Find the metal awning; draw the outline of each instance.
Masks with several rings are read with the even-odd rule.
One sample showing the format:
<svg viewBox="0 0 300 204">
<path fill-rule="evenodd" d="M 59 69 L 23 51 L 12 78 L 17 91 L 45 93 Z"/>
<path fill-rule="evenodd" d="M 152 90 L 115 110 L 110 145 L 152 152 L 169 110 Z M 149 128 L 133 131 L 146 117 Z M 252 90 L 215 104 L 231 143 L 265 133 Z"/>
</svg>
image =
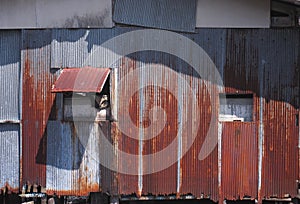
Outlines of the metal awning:
<svg viewBox="0 0 300 204">
<path fill-rule="evenodd" d="M 85 67 L 81 68 L 65 68 L 60 75 L 52 87 L 52 92 L 93 92 L 97 93 L 101 92 L 110 72 L 110 68 L 98 68 L 88 67 Z"/>
</svg>

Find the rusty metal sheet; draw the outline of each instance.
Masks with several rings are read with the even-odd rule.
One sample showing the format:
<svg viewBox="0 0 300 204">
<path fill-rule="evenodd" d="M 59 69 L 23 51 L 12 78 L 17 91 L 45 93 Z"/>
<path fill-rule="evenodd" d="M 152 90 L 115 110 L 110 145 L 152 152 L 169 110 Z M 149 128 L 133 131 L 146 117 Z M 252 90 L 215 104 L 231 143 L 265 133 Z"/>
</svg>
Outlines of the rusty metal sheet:
<svg viewBox="0 0 300 204">
<path fill-rule="evenodd" d="M 258 145 L 258 199 L 269 198 L 274 196 L 278 198 L 282 198 L 288 194 L 293 197 L 296 193 L 296 181 L 298 178 L 299 167 L 298 166 L 299 161 L 296 147 L 298 143 L 297 139 L 299 133 L 295 123 L 295 119 L 296 109 L 299 108 L 299 72 L 297 69 L 299 61 L 299 32 L 294 29 L 284 29 L 282 30 L 272 29 L 266 30 L 228 30 L 227 43 L 227 50 L 231 51 L 226 53 L 226 65 L 224 71 L 224 79 L 226 87 L 226 92 L 243 94 L 249 93 L 254 95 L 253 102 L 253 121 L 257 123 L 258 136 L 259 140 Z"/>
<path fill-rule="evenodd" d="M 0 189 L 3 190 L 6 188 L 11 192 L 19 192 L 19 182 L 20 168 L 19 164 L 20 160 L 20 124 L 0 124 L 0 151 L 1 155 L 0 160 Z"/>
<path fill-rule="evenodd" d="M 163 68 L 170 67 L 185 79 L 196 90 L 199 109 L 191 108 L 186 103 L 183 109 L 176 108 L 176 103 L 172 95 L 167 97 L 167 92 L 156 87 L 148 87 L 138 91 L 132 96 L 128 108 L 124 101 L 131 88 L 142 84 L 144 80 L 157 80 L 159 76 L 141 74 L 133 80 L 126 79 L 123 86 L 117 88 L 112 88 L 114 101 L 118 116 L 128 110 L 131 119 L 136 127 L 144 127 L 150 124 L 148 118 L 151 107 L 155 104 L 163 105 L 172 104 L 165 109 L 172 116 L 170 128 L 156 138 L 149 141 L 141 142 L 129 137 L 118 128 L 118 120 L 111 123 L 111 136 L 110 140 L 114 147 L 131 154 L 140 155 L 156 152 L 165 147 L 174 137 L 174 133 L 179 127 L 175 125 L 182 113 L 199 112 L 201 122 L 197 138 L 189 151 L 180 161 L 164 171 L 148 175 L 138 175 L 141 170 L 147 170 L 152 163 L 144 163 L 139 160 L 128 161 L 118 156 L 116 163 L 121 170 L 128 162 L 138 173 L 134 176 L 113 172 L 101 166 L 100 177 L 107 177 L 98 183 L 100 189 L 106 190 L 111 189 L 114 195 L 118 194 L 177 193 L 182 194 L 191 193 L 199 197 L 203 195 L 214 200 L 221 200 L 225 197 L 235 199 L 240 195 L 250 194 L 252 198 L 268 197 L 273 196 L 282 197 L 286 194 L 295 195 L 296 189 L 296 181 L 299 176 L 299 159 L 297 146 L 299 145 L 299 127 L 295 127 L 296 110 L 299 106 L 299 53 L 299 30 L 293 29 L 270 29 L 266 30 L 238 29 L 227 30 L 223 29 L 200 29 L 197 34 L 185 34 L 204 49 L 215 63 L 226 86 L 225 91 L 230 93 L 253 94 L 253 125 L 243 124 L 238 127 L 251 136 L 258 135 L 257 150 L 257 178 L 252 170 L 255 185 L 257 179 L 258 192 L 244 180 L 241 184 L 246 186 L 244 192 L 241 186 L 231 185 L 233 181 L 222 181 L 221 175 L 225 173 L 218 165 L 222 164 L 220 148 L 216 148 L 205 160 L 199 161 L 197 157 L 204 139 L 211 108 L 210 102 L 207 90 L 201 85 L 202 79 L 190 70 L 184 63 L 167 57 L 165 61 L 160 53 L 153 54 L 145 52 L 128 56 L 120 61 L 117 70 L 117 83 L 132 71 L 146 64 L 159 64 L 160 60 L 168 63 Z M 53 96 L 48 97 L 55 77 L 49 74 L 49 48 L 48 31 L 23 31 L 24 40 L 22 54 L 23 84 L 23 140 L 23 159 L 28 163 L 22 165 L 23 169 L 22 181 L 37 181 L 41 183 L 46 180 L 44 164 L 44 157 L 35 157 L 45 152 L 48 147 L 53 151 L 53 147 L 45 143 L 44 139 L 51 140 L 43 135 L 51 107 L 53 103 Z M 66 176 L 66 185 L 58 181 L 59 176 L 52 185 L 51 180 L 57 172 L 64 173 L 66 169 L 55 169 L 50 160 L 58 162 L 50 156 L 50 152 L 46 154 L 49 159 L 49 176 L 47 170 L 47 180 L 49 191 L 54 190 L 61 194 L 68 193 L 80 194 L 78 187 L 71 178 L 84 178 L 80 175 Z M 89 47 L 100 44 L 106 39 L 135 28 L 116 28 L 112 30 L 91 30 L 88 37 Z M 188 93 L 178 85 L 176 95 L 178 99 L 177 105 L 185 103 L 183 99 Z M 78 36 L 75 31 L 68 31 L 69 38 L 63 43 L 73 42 Z M 237 151 L 228 151 L 229 158 L 239 152 L 242 156 L 249 157 L 238 146 Z M 232 168 L 244 175 L 243 168 L 233 164 Z M 228 135 L 235 134 L 234 128 L 227 128 Z M 232 162 L 225 163 L 228 171 L 232 167 Z M 66 59 L 72 59 L 71 53 L 66 55 Z M 35 93 L 43 93 L 47 100 Z M 218 127 L 214 127 L 215 134 L 219 134 Z M 221 184 L 231 189 L 218 188 Z M 139 132 L 138 136 L 146 135 L 146 132 Z M 128 132 L 135 131 L 128 125 Z M 177 79 L 173 78 L 165 81 L 169 82 Z M 189 130 L 180 136 L 189 134 Z M 96 181 L 93 179 L 83 184 Z M 253 147 L 250 143 L 243 144 Z M 70 139 L 69 134 L 65 142 Z M 161 100 L 153 100 L 159 97 Z M 161 136 L 166 136 L 164 140 Z"/>
<path fill-rule="evenodd" d="M 142 79 L 147 77 L 151 82 L 160 81 L 162 77 L 167 85 L 161 84 L 161 87 L 153 85 L 154 86 L 148 86 L 143 89 L 142 95 L 142 99 L 140 102 L 140 112 L 144 113 L 140 119 L 144 128 L 150 126 L 151 126 L 151 129 L 146 129 L 142 132 L 144 136 L 151 135 L 153 138 L 143 141 L 143 148 L 142 155 L 152 155 L 151 159 L 143 161 L 143 170 L 148 171 L 154 168 L 158 163 L 168 162 L 166 161 L 161 161 L 157 154 L 159 152 L 165 149 L 178 137 L 179 125 L 179 120 L 180 120 L 178 111 L 179 107 L 178 103 L 179 103 L 177 94 L 178 80 L 180 80 L 167 72 L 167 70 L 171 67 L 170 63 L 172 60 L 172 56 L 156 55 L 156 60 L 161 61 L 161 64 L 152 65 L 152 66 L 162 70 L 161 74 L 156 74 L 148 76 L 144 73 L 140 82 L 141 86 L 144 83 Z M 164 170 L 158 172 L 154 172 L 150 174 L 143 175 L 142 180 L 143 188 L 142 190 L 143 194 L 151 193 L 155 195 L 176 194 L 177 190 L 178 163 L 176 162 Z M 163 109 L 166 115 L 164 128 L 159 132 L 159 126 L 152 125 L 153 122 L 150 115 L 151 111 L 155 107 L 159 107 Z M 174 155 L 175 155 L 178 160 L 178 148 L 172 150 L 172 152 L 165 152 Z M 175 91 L 171 92 L 170 81 L 173 81 L 172 85 L 176 86 Z M 149 53 L 147 57 L 148 61 L 153 53 Z M 163 122 L 163 118 L 156 118 L 156 120 Z M 146 62 L 150 64 L 154 62 Z"/>
<path fill-rule="evenodd" d="M 130 88 L 138 83 L 139 79 L 138 78 L 135 80 L 125 79 L 124 83 L 122 87 L 118 87 L 118 97 L 117 95 L 118 102 L 117 107 L 118 105 L 118 117 L 122 117 L 122 114 L 128 113 L 124 111 L 129 111 L 130 118 L 134 124 L 138 127 L 139 125 L 139 92 L 133 95 L 130 102 L 128 107 L 125 106 L 125 101 L 121 99 L 126 98 L 126 97 Z M 118 173 L 117 176 L 118 189 L 118 193 L 128 195 L 134 193 L 138 194 L 141 190 L 139 187 L 139 179 L 138 174 L 139 168 L 139 161 L 137 160 L 128 161 L 118 155 L 117 161 L 118 169 L 122 170 L 124 162 L 129 162 L 132 167 L 136 170 L 135 175 L 130 175 Z M 122 151 L 128 153 L 135 155 L 138 155 L 139 147 L 139 141 L 129 137 L 125 134 L 118 128 L 119 124 L 117 122 L 114 131 L 115 135 L 115 146 Z M 124 57 L 120 61 L 120 67 L 118 70 L 118 81 L 125 77 L 129 72 L 134 70 L 137 68 L 136 61 L 132 59 Z M 130 126 L 128 126 L 128 132 L 131 132 Z"/>
<path fill-rule="evenodd" d="M 182 185 L 180 191 L 181 194 L 186 194 L 191 193 L 199 198 L 201 197 L 213 199 L 211 200 L 216 201 L 219 199 L 218 179 L 218 146 L 213 150 L 208 157 L 203 160 L 198 160 L 198 155 L 201 149 L 202 148 L 206 148 L 203 143 L 207 135 L 210 122 L 212 115 L 211 110 L 212 106 L 210 96 L 206 86 L 205 86 L 203 81 L 198 81 L 193 87 L 195 91 L 198 102 L 198 109 L 192 109 L 200 115 L 200 120 L 201 122 L 197 134 L 197 136 L 192 146 L 185 156 L 182 159 L 181 167 L 182 169 Z M 218 127 L 216 123 L 213 127 L 213 134 L 218 135 Z M 185 111 L 190 111 L 188 107 L 186 107 Z M 190 134 L 189 132 L 185 132 L 186 135 Z"/>
<path fill-rule="evenodd" d="M 54 92 L 95 92 L 100 93 L 102 90 L 110 72 L 110 68 L 98 68 L 88 67 L 85 67 L 81 68 L 67 68 L 63 69 L 63 70 L 58 78 L 55 82 L 53 86 L 51 91 Z"/>
<path fill-rule="evenodd" d="M 262 165 L 262 176 L 261 197 L 268 197 L 274 196 L 281 198 L 288 194 L 293 198 L 297 193 L 297 183 L 299 168 L 299 157 L 297 147 L 299 135 L 299 128 L 296 124 L 296 115 L 299 108 L 299 62 L 299 49 L 300 43 L 299 34 L 299 30 L 291 29 L 277 30 L 272 30 L 265 32 L 259 45 L 260 50 L 259 57 L 262 62 L 260 66 L 263 71 L 261 74 L 264 78 L 263 85 L 264 106 L 263 115 L 264 124 L 263 128 L 264 138 L 264 147 Z"/>
<path fill-rule="evenodd" d="M 228 200 L 236 200 L 245 198 L 256 198 L 258 194 L 258 136 L 257 127 L 256 123 L 252 122 L 223 122 L 222 125 L 222 155 L 221 164 L 222 162 L 221 171 L 221 197 Z"/>
<path fill-rule="evenodd" d="M 22 70 L 22 146 L 22 161 L 21 186 L 27 183 L 30 185 L 36 184 L 45 187 L 46 183 L 46 166 L 45 164 L 47 152 L 47 148 L 46 127 L 51 108 L 54 102 L 55 95 L 51 93 L 51 87 L 55 80 L 55 75 L 50 73 L 50 55 L 51 30 L 22 30 L 22 47 L 21 56 L 22 62 L 21 66 Z"/>
</svg>

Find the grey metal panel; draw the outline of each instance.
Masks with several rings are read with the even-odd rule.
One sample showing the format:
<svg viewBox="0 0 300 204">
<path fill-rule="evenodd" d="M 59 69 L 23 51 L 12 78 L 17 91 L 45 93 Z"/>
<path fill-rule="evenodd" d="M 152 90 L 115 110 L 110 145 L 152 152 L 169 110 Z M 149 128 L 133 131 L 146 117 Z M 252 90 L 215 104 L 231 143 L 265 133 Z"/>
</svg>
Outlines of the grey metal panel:
<svg viewBox="0 0 300 204">
<path fill-rule="evenodd" d="M 100 176 L 99 153 L 99 137 L 97 134 L 98 124 L 93 122 L 80 122 L 72 123 L 74 122 L 63 123 L 56 121 L 49 121 L 47 128 L 47 162 L 46 173 L 47 171 L 46 184 L 47 192 L 63 195 L 88 195 L 89 192 L 96 192 L 100 190 Z"/>
<path fill-rule="evenodd" d="M 87 1 L 75 0 L 66 0 L 62 1 L 58 0 L 51 1 L 43 0 L 32 0 L 24 2 L 23 0 L 1 0 L 0 15 L 0 29 L 23 28 L 82 28 L 95 27 L 110 28 L 114 25 L 112 21 L 112 4 L 111 0 L 91 0 Z"/>
<path fill-rule="evenodd" d="M 20 148 L 19 144 L 20 128 L 19 124 L 0 124 L 0 165 L 0 188 L 2 188 L 6 186 L 11 190 L 16 191 L 18 191 L 19 187 L 19 179 L 20 167 L 19 169 L 20 161 Z"/>
<path fill-rule="evenodd" d="M 116 29 L 86 29 L 70 30 L 62 29 L 52 30 L 51 55 L 51 67 L 54 68 L 77 67 L 82 67 L 87 65 L 91 66 L 100 67 L 103 65 L 93 63 L 91 64 L 86 64 L 87 58 L 97 49 L 99 45 L 115 36 L 118 30 L 121 34 L 131 29 L 122 29 L 118 28 Z"/>
<path fill-rule="evenodd" d="M 113 20 L 118 23 L 148 27 L 167 29 L 177 31 L 190 32 L 194 32 L 196 24 L 196 0 L 186 0 L 184 3 L 180 0 L 116 0 L 115 3 Z"/>
<path fill-rule="evenodd" d="M 20 118 L 20 112 L 19 108 L 20 98 L 19 99 L 20 89 L 20 36 L 21 36 L 19 31 L 15 31 L 1 31 L 0 34 L 0 93 L 1 97 L 0 104 L 0 121 L 18 121 Z"/>
<path fill-rule="evenodd" d="M 211 27 L 220 28 L 266 28 L 270 27 L 270 0 L 254 0 L 250 1 L 228 0 L 198 0 L 197 7 L 197 12 L 196 27 L 200 27 L 213 28 Z"/>
<path fill-rule="evenodd" d="M 82 67 L 84 59 L 87 57 L 88 51 L 88 43 L 86 39 L 90 31 L 81 29 L 77 30 L 72 30 L 60 29 L 58 30 L 52 30 L 51 56 L 51 67 L 54 68 L 77 67 Z"/>
</svg>

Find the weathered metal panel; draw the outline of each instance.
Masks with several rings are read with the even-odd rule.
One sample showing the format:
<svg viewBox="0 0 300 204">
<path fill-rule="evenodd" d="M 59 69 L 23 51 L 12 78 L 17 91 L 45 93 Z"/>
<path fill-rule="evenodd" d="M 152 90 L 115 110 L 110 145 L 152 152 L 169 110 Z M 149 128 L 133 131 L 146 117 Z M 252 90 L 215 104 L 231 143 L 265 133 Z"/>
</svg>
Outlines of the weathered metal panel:
<svg viewBox="0 0 300 204">
<path fill-rule="evenodd" d="M 67 29 L 52 29 L 51 56 L 51 67 L 54 68 L 77 67 L 84 67 L 84 61 L 88 54 L 88 48 L 89 42 L 88 44 L 87 37 L 90 31 L 82 29 L 75 30 Z"/>
<path fill-rule="evenodd" d="M 21 66 L 23 75 L 22 78 L 22 135 L 22 173 L 21 181 L 22 185 L 26 183 L 30 185 L 37 184 L 45 188 L 46 182 L 46 165 L 45 165 L 47 150 L 47 144 L 46 127 L 50 112 L 54 102 L 55 94 L 51 94 L 51 88 L 56 78 L 56 75 L 50 73 L 50 55 L 51 30 L 22 30 L 22 50 L 21 54 L 22 64 Z"/>
<path fill-rule="evenodd" d="M 209 28 L 265 28 L 270 28 L 270 21 L 271 1 L 267 0 L 257 0 L 242 2 L 238 0 L 228 0 L 224 1 L 220 0 L 197 0 L 197 10 L 196 27 Z"/>
<path fill-rule="evenodd" d="M 113 20 L 117 23 L 140 26 L 173 30 L 175 31 L 194 32 L 196 23 L 196 0 L 187 0 L 184 4 L 179 0 L 116 0 L 115 3 Z"/>
<path fill-rule="evenodd" d="M 297 151 L 298 137 L 297 128 L 295 122 L 295 111 L 299 106 L 299 73 L 297 69 L 299 62 L 299 31 L 292 29 L 271 29 L 267 30 L 228 30 L 227 45 L 227 57 L 224 78 L 227 93 L 249 93 L 254 95 L 253 102 L 254 106 L 253 113 L 253 121 L 257 123 L 257 130 L 259 130 L 260 146 L 261 152 L 258 157 L 258 195 L 259 199 L 275 196 L 281 198 L 288 194 L 294 196 L 296 192 L 296 183 L 298 171 L 298 165 L 299 161 Z"/>
<path fill-rule="evenodd" d="M 123 117 L 121 116 L 129 112 L 130 118 L 135 125 L 139 128 L 139 115 L 140 111 L 139 106 L 140 103 L 139 92 L 133 95 L 130 102 L 128 108 L 124 105 L 127 101 L 124 100 L 127 96 L 130 89 L 137 86 L 139 82 L 139 77 L 134 80 L 127 78 L 123 78 L 129 73 L 137 69 L 136 60 L 125 57 L 121 59 L 120 66 L 118 70 L 118 81 L 123 80 L 124 85 L 118 88 L 119 95 L 117 96 L 118 104 L 118 117 Z M 118 194 L 129 194 L 134 193 L 141 194 L 141 187 L 139 184 L 139 175 L 138 177 L 140 166 L 138 159 L 129 161 L 125 159 L 118 155 L 117 160 L 118 170 L 122 171 L 123 166 L 129 166 L 127 165 L 123 165 L 124 162 L 129 163 L 132 168 L 136 170 L 134 173 L 136 175 L 130 175 L 118 173 L 117 175 L 118 189 Z M 116 135 L 115 143 L 115 147 L 124 152 L 132 154 L 137 156 L 139 153 L 139 141 L 135 139 L 131 138 L 126 135 L 123 130 L 119 128 L 119 121 L 112 129 Z M 129 133 L 134 131 L 130 125 L 126 126 L 126 123 L 124 126 Z M 124 123 L 126 121 L 120 121 Z"/>
<path fill-rule="evenodd" d="M 15 0 L 11 1 L 5 0 L 1 2 L 0 13 L 0 28 L 4 29 L 19 28 L 85 28 L 94 27 L 101 28 L 113 27 L 112 16 L 112 0 L 89 0 L 87 3 L 79 0 L 51 1 L 41 0 L 35 1 L 31 0 L 26 2 L 26 3 L 20 0 Z"/>
<path fill-rule="evenodd" d="M 20 43 L 21 35 L 20 31 L 16 31 L 10 30 L 12 31 L 1 31 L 0 34 L 0 93 L 1 97 L 0 104 L 0 121 L 8 121 L 17 122 L 20 118 L 20 108 L 19 110 L 20 98 L 19 96 L 20 92 L 20 62 L 21 58 L 20 51 Z"/>
<path fill-rule="evenodd" d="M 98 68 L 88 67 L 84 67 L 82 68 L 67 68 L 62 71 L 59 77 L 52 87 L 52 92 L 89 92 L 100 93 L 102 90 L 110 72 L 110 68 Z"/>
<path fill-rule="evenodd" d="M 248 122 L 226 122 L 222 124 L 222 147 L 221 188 L 222 198 L 229 200 L 236 200 L 246 198 L 244 197 L 256 198 L 258 194 L 258 142 L 257 127 L 256 123 Z"/>
<path fill-rule="evenodd" d="M 0 161 L 0 189 L 7 187 L 9 191 L 15 192 L 19 192 L 19 182 L 20 168 L 19 164 L 20 158 L 20 124 L 0 124 L 0 156 L 1 154 Z"/>
<path fill-rule="evenodd" d="M 146 137 L 151 136 L 150 139 L 143 141 L 142 148 L 143 148 L 142 155 L 151 155 L 151 158 L 147 160 L 143 159 L 143 172 L 150 172 L 150 174 L 143 175 L 142 180 L 142 191 L 145 195 L 150 192 L 155 195 L 176 194 L 178 190 L 177 189 L 179 171 L 177 160 L 178 160 L 179 148 L 177 143 L 176 148 L 172 149 L 169 148 L 172 142 L 177 140 L 181 137 L 180 130 L 180 124 L 182 119 L 179 113 L 181 102 L 178 95 L 179 92 L 180 74 L 177 75 L 173 74 L 173 70 L 178 70 L 181 65 L 180 63 L 176 63 L 177 61 L 175 57 L 162 53 L 145 52 L 136 59 L 140 61 L 140 68 L 149 69 L 144 67 L 149 66 L 153 69 L 161 70 L 161 72 L 150 75 L 145 72 L 141 72 L 139 86 L 142 87 L 146 81 L 150 81 L 153 85 L 143 88 L 140 97 L 139 112 L 142 113 L 139 117 L 140 124 L 139 128 L 150 128 L 143 130 L 141 136 Z M 157 152 L 163 151 L 168 155 L 168 160 L 171 160 L 173 155 L 177 158 L 174 163 L 161 171 L 157 172 L 152 172 L 155 168 L 157 166 L 162 163 L 167 163 L 167 160 L 162 161 Z M 157 107 L 161 108 L 165 113 L 165 117 L 163 117 L 157 113 L 151 113 Z M 164 123 L 164 127 L 162 128 L 154 123 L 157 122 Z"/>
<path fill-rule="evenodd" d="M 105 191 L 111 191 L 104 186 L 111 182 L 104 181 L 109 178 L 102 178 L 101 175 L 108 176 L 108 174 L 103 175 L 99 164 L 100 142 L 100 138 L 98 134 L 105 134 L 110 137 L 110 127 L 109 122 L 103 122 L 100 124 L 92 122 L 78 122 L 80 121 L 63 123 L 59 121 L 49 121 L 47 128 L 47 183 L 46 187 L 47 193 L 52 194 L 54 193 L 58 195 L 78 195 L 85 196 L 89 194 L 89 192 L 98 192 L 104 187 Z M 103 179 L 105 185 L 101 185 L 102 179 Z"/>
<path fill-rule="evenodd" d="M 208 157 L 203 160 L 199 160 L 198 157 L 200 150 L 207 147 L 203 146 L 204 141 L 207 136 L 212 115 L 211 111 L 212 107 L 218 105 L 212 102 L 217 100 L 214 98 L 219 96 L 210 96 L 209 89 L 214 90 L 217 88 L 214 84 L 205 83 L 195 71 L 181 71 L 186 73 L 185 79 L 191 83 L 192 88 L 196 94 L 197 103 L 199 108 L 187 106 L 184 110 L 188 113 L 193 112 L 198 113 L 200 122 L 196 138 L 190 149 L 182 159 L 181 163 L 182 173 L 182 184 L 180 190 L 181 195 L 191 193 L 195 196 L 209 198 L 215 201 L 217 201 L 219 197 L 219 185 L 218 154 L 219 148 L 217 147 L 210 153 Z M 198 34 L 192 34 L 188 36 L 202 48 L 205 50 L 205 51 L 215 64 L 221 76 L 223 76 L 224 69 L 226 61 L 226 30 L 218 29 L 200 29 L 202 30 L 197 30 Z M 213 134 L 218 135 L 218 128 L 216 123 L 212 128 L 213 130 Z M 187 97 L 185 92 L 182 90 L 183 99 Z M 186 136 L 190 134 L 189 132 L 183 132 L 182 134 Z M 190 70 L 183 66 L 182 70 Z M 213 74 L 213 70 L 211 70 L 211 74 Z"/>
<path fill-rule="evenodd" d="M 299 108 L 299 71 L 300 63 L 299 58 L 300 54 L 299 45 L 300 47 L 299 29 L 271 29 L 273 30 L 260 31 L 259 46 L 260 50 L 259 57 L 260 67 L 263 71 L 263 94 L 265 102 L 263 115 L 264 125 L 263 131 L 264 135 L 264 148 L 262 176 L 261 196 L 264 197 L 276 196 L 281 198 L 288 194 L 293 197 L 297 194 L 297 185 L 295 180 L 298 179 L 299 165 L 299 157 L 297 148 L 299 133 L 296 123 L 296 115 Z"/>
<path fill-rule="evenodd" d="M 296 69 L 299 65 L 299 38 L 299 30 L 293 29 L 250 30 L 200 29 L 197 34 L 185 34 L 204 49 L 215 63 L 225 83 L 225 91 L 230 93 L 253 94 L 253 122 L 247 136 L 259 134 L 259 138 L 264 140 L 262 164 L 258 161 L 257 178 L 252 168 L 251 175 L 258 183 L 258 190 L 244 182 L 246 191 L 240 185 L 232 185 L 231 181 L 221 181 L 222 165 L 220 148 L 215 148 L 211 154 L 204 160 L 198 160 L 198 155 L 207 131 L 212 106 L 216 106 L 220 104 L 211 104 L 207 88 L 217 88 L 203 86 L 204 81 L 184 63 L 165 54 L 148 52 L 142 52 L 128 56 L 112 66 L 119 67 L 116 82 L 122 84 L 113 95 L 117 110 L 117 120 L 111 123 L 111 136 L 110 140 L 114 148 L 138 156 L 136 160 L 126 160 L 119 155 L 115 161 L 120 171 L 130 164 L 136 171 L 136 176 L 112 172 L 104 167 L 94 167 L 92 162 L 88 166 L 100 170 L 100 182 L 94 177 L 88 177 L 84 183 L 84 187 L 95 182 L 100 185 L 99 189 L 107 190 L 115 194 L 147 193 L 160 194 L 176 193 L 180 194 L 191 193 L 199 197 L 204 196 L 217 200 L 225 197 L 234 199 L 240 195 L 249 194 L 253 198 L 259 196 L 256 192 L 264 197 L 275 195 L 281 197 L 286 193 L 293 195 L 296 190 L 295 182 L 298 177 L 298 134 L 295 130 L 295 111 L 299 106 L 299 74 Z M 36 117 L 32 106 L 40 107 L 35 111 L 41 114 L 44 110 L 46 116 L 49 112 L 48 105 L 53 103 L 43 101 L 46 108 L 36 102 L 35 94 L 42 91 L 28 91 L 29 84 L 44 83 L 43 87 L 49 91 L 55 78 L 51 78 L 51 83 L 46 83 L 46 67 L 43 72 L 36 70 L 40 75 L 32 75 L 23 62 L 24 72 L 23 80 L 26 87 L 22 90 L 26 109 L 32 111 L 22 115 L 29 126 L 23 127 L 26 133 L 25 153 L 29 151 L 29 147 L 40 153 L 50 149 L 47 155 L 47 184 L 49 192 L 57 192 L 61 194 L 81 194 L 79 188 L 85 193 L 92 188 L 86 187 L 81 188 L 76 183 L 78 178 L 83 178 L 84 173 L 78 174 L 62 168 L 64 159 L 62 156 L 64 151 L 71 155 L 70 150 L 61 150 L 63 146 L 55 147 L 47 143 L 46 148 L 37 148 L 40 141 L 42 147 L 44 143 L 39 136 L 44 131 L 35 128 L 34 124 L 44 121 L 44 116 Z M 55 60 L 53 52 L 57 52 L 57 64 L 67 64 L 69 59 L 77 67 L 81 67 L 87 52 L 93 52 L 98 45 L 118 34 L 130 31 L 135 28 L 118 28 L 109 30 L 56 30 L 52 43 L 51 59 Z M 183 158 L 177 163 L 161 172 L 146 175 L 142 172 L 154 168 L 155 160 L 148 163 L 140 158 L 144 155 L 154 153 L 164 148 L 174 139 L 176 130 L 183 120 L 182 115 L 190 116 L 191 112 L 199 113 L 201 123 L 195 142 Z M 127 111 L 133 124 L 138 128 L 150 126 L 151 107 L 155 105 L 166 107 L 165 112 L 171 117 L 167 124 L 168 128 L 149 141 L 140 142 L 136 139 L 128 137 L 136 131 L 129 125 L 125 125 L 126 133 L 119 127 L 120 117 Z M 146 81 L 158 81 L 162 78 L 168 83 L 176 83 L 177 78 L 165 78 L 168 70 L 172 70 L 185 79 L 195 91 L 199 108 L 189 106 L 184 99 L 188 92 L 179 85 L 175 86 L 175 95 L 170 94 L 165 90 L 158 87 L 150 86 L 137 91 L 131 98 L 127 108 L 125 100 L 133 87 L 140 86 Z M 41 61 L 43 54 L 49 54 L 47 40 L 40 42 L 40 38 L 32 33 L 42 33 L 44 39 L 48 39 L 47 31 L 24 31 L 24 36 L 30 35 L 41 46 L 33 46 L 29 49 L 22 50 L 22 59 L 29 55 L 30 65 L 43 65 Z M 162 76 L 141 73 L 133 80 L 124 76 L 145 65 L 154 65 L 163 69 Z M 61 142 L 75 151 L 87 146 L 76 148 L 65 143 L 71 140 L 70 126 L 56 122 L 66 129 L 67 138 L 60 137 Z M 29 165 L 35 165 L 33 169 L 28 167 L 24 175 L 34 176 L 27 171 L 36 171 L 34 174 L 43 179 L 36 164 L 33 162 Z M 239 154 L 247 158 L 255 157 L 239 149 L 226 152 L 230 155 Z M 244 168 L 228 162 L 225 167 L 229 171 L 231 167 L 244 175 Z M 255 141 L 240 141 L 251 148 L 255 149 Z M 137 134 L 139 139 L 148 134 L 144 129 Z M 27 154 L 27 159 L 36 160 L 36 153 Z M 43 138 L 53 143 L 57 135 L 52 138 L 48 136 Z M 57 159 L 50 153 L 55 151 L 61 152 Z M 240 126 L 242 130 L 247 129 L 249 124 L 245 123 Z M 228 128 L 228 135 L 235 134 L 234 129 Z M 181 133 L 180 137 L 188 135 L 190 130 Z M 173 154 L 180 155 L 180 151 L 174 150 Z M 88 33 L 84 41 L 80 36 Z M 62 178 L 57 175 L 62 173 L 67 178 Z M 221 184 L 231 189 L 219 188 Z M 214 127 L 214 131 L 218 135 L 218 127 Z M 243 163 L 249 166 L 252 160 Z M 32 115 L 39 120 L 31 120 Z M 66 184 L 59 182 L 60 177 Z M 184 108 L 179 108 L 178 104 L 182 104 Z M 50 65 L 49 57 L 45 57 Z M 259 130 L 262 123 L 263 131 Z M 34 133 L 29 135 L 29 130 Z M 39 76 L 38 80 L 33 76 Z M 67 166 L 71 164 L 66 161 Z M 150 131 L 155 132 L 155 128 Z"/>
</svg>

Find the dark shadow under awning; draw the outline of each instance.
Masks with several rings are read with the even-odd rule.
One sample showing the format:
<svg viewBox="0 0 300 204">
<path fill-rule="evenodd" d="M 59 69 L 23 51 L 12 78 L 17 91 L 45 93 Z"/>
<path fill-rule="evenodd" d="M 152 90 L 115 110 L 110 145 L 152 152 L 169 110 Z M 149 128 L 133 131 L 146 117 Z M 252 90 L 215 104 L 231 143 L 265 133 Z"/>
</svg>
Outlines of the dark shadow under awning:
<svg viewBox="0 0 300 204">
<path fill-rule="evenodd" d="M 51 91 L 55 93 L 60 92 L 92 92 L 99 93 L 101 92 L 110 72 L 110 68 L 101 68 L 86 67 L 82 68 L 65 68 L 60 75 L 56 81 L 53 85 Z"/>
</svg>

